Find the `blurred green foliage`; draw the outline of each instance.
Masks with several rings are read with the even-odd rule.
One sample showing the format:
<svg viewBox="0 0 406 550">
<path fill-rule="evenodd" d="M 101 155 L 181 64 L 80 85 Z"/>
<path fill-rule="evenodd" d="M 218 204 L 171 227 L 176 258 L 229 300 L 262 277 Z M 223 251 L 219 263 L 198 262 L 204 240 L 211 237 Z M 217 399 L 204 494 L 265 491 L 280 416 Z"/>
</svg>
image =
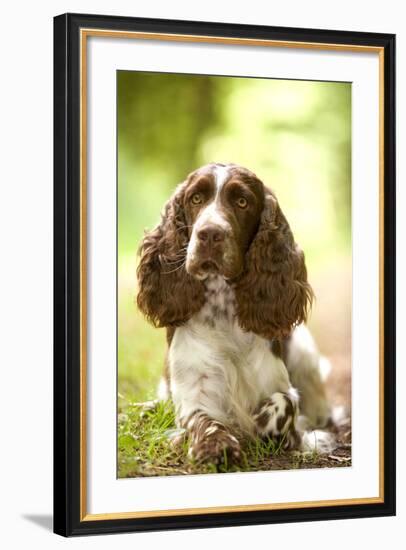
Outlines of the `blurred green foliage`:
<svg viewBox="0 0 406 550">
<path fill-rule="evenodd" d="M 351 246 L 351 85 L 347 83 L 279 80 L 119 71 L 117 78 L 118 150 L 118 280 L 119 388 L 123 394 L 141 399 L 151 396 L 162 367 L 165 345 L 163 331 L 150 328 L 141 317 L 134 304 L 136 289 L 136 252 L 145 228 L 151 229 L 158 222 L 160 210 L 178 183 L 197 167 L 208 162 L 234 162 L 248 167 L 275 192 L 299 243 L 305 252 L 311 281 L 327 264 L 334 266 L 343 261 L 350 262 Z"/>
</svg>

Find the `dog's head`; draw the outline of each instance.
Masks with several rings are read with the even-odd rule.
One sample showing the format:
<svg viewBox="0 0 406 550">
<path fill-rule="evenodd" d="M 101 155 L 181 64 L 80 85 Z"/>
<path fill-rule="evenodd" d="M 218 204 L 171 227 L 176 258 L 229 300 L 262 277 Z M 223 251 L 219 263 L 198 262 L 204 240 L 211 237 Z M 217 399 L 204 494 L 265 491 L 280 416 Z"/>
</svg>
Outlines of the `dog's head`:
<svg viewBox="0 0 406 550">
<path fill-rule="evenodd" d="M 165 207 L 161 223 L 152 232 L 147 233 L 141 246 L 141 259 L 138 269 L 139 293 L 137 298 L 139 307 L 156 326 L 175 326 L 183 323 L 202 307 L 204 300 L 204 280 L 210 274 L 215 273 L 224 277 L 235 290 L 237 315 L 240 327 L 268 338 L 287 336 L 295 325 L 305 320 L 313 292 L 308 284 L 303 252 L 298 247 L 274 194 L 248 169 L 232 164 L 209 164 L 193 172 L 177 189 Z"/>
<path fill-rule="evenodd" d="M 264 186 L 250 170 L 234 165 L 223 165 L 217 164 L 202 167 L 189 176 L 185 192 L 184 202 L 185 216 L 190 238 L 187 249 L 186 260 L 186 269 L 189 274 L 201 280 L 205 279 L 209 273 L 217 273 L 232 281 L 243 271 L 245 254 L 257 230 L 264 204 Z"/>
</svg>

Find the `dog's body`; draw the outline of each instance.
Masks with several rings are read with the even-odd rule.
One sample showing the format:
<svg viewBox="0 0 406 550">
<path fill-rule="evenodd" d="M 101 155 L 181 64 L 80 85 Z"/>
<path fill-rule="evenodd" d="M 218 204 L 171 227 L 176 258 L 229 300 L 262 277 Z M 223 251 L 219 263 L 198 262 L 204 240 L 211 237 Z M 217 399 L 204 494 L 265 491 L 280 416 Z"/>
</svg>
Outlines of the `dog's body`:
<svg viewBox="0 0 406 550">
<path fill-rule="evenodd" d="M 186 429 L 191 439 L 190 454 L 198 460 L 219 461 L 226 452 L 231 459 L 238 460 L 240 455 L 238 435 L 267 436 L 280 440 L 285 448 L 305 448 L 309 442 L 298 416 L 304 419 L 307 427 L 324 427 L 329 421 L 330 413 L 320 375 L 320 359 L 311 336 L 303 324 L 313 293 L 308 283 L 303 254 L 296 244 L 274 195 L 249 171 L 235 165 L 210 164 L 192 173 L 167 204 L 161 224 L 144 237 L 138 274 L 139 285 L 138 306 L 155 325 L 168 327 L 168 347 L 166 375 L 161 386 L 161 396 L 170 396 L 175 404 L 178 426 Z"/>
</svg>

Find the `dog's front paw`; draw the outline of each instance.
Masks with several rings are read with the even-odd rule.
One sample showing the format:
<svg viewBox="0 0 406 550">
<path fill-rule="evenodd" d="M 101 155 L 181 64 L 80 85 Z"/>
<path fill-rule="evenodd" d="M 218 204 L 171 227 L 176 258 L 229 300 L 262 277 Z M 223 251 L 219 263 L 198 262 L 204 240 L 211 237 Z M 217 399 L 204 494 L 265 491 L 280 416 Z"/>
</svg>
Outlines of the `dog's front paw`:
<svg viewBox="0 0 406 550">
<path fill-rule="evenodd" d="M 254 420 L 258 435 L 262 436 L 266 436 L 276 441 L 281 441 L 284 449 L 293 449 L 299 447 L 301 440 L 300 435 L 296 429 L 295 422 L 297 411 L 296 403 L 287 395 L 283 393 L 276 392 L 270 398 L 263 401 L 254 413 Z"/>
<path fill-rule="evenodd" d="M 210 433 L 205 433 L 202 437 L 192 442 L 189 451 L 189 456 L 197 462 L 203 462 L 215 464 L 219 464 L 223 462 L 227 462 L 238 463 L 241 458 L 241 449 L 237 438 L 227 431 L 218 428 Z M 212 427 L 207 430 L 213 429 L 215 427 Z"/>
</svg>

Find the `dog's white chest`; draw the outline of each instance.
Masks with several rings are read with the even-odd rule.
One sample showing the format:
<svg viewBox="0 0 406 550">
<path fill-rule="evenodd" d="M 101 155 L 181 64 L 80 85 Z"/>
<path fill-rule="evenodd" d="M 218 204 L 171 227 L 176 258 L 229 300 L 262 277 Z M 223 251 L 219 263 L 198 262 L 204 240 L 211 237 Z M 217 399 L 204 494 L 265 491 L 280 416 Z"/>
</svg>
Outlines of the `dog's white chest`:
<svg viewBox="0 0 406 550">
<path fill-rule="evenodd" d="M 240 328 L 236 314 L 234 290 L 221 276 L 209 276 L 205 282 L 206 290 L 206 302 L 199 312 L 195 314 L 186 326 L 191 331 L 210 348 L 212 355 L 218 354 L 222 359 L 226 358 L 235 364 L 235 368 L 243 369 L 244 361 L 253 352 L 258 352 L 258 344 L 260 339 L 253 332 L 245 332 Z"/>
<path fill-rule="evenodd" d="M 289 386 L 289 381 L 286 369 L 282 361 L 273 355 L 268 341 L 250 332 L 245 332 L 240 328 L 236 317 L 234 293 L 231 287 L 220 277 L 212 277 L 206 283 L 206 304 L 184 326 L 177 328 L 169 351 L 169 363 L 171 374 L 171 390 L 173 399 L 182 416 L 189 414 L 194 409 L 201 409 L 214 414 L 216 418 L 229 421 L 231 417 L 235 417 L 240 425 L 244 423 L 244 416 L 250 414 L 261 399 L 270 395 L 275 391 L 286 391 Z"/>
<path fill-rule="evenodd" d="M 205 292 L 206 302 L 199 312 L 193 317 L 192 324 L 199 324 L 208 325 L 211 329 L 217 325 L 221 325 L 222 331 L 233 330 L 235 319 L 235 297 L 233 289 L 227 284 L 223 277 L 211 275 L 207 278 L 205 282 L 206 291 Z"/>
</svg>

